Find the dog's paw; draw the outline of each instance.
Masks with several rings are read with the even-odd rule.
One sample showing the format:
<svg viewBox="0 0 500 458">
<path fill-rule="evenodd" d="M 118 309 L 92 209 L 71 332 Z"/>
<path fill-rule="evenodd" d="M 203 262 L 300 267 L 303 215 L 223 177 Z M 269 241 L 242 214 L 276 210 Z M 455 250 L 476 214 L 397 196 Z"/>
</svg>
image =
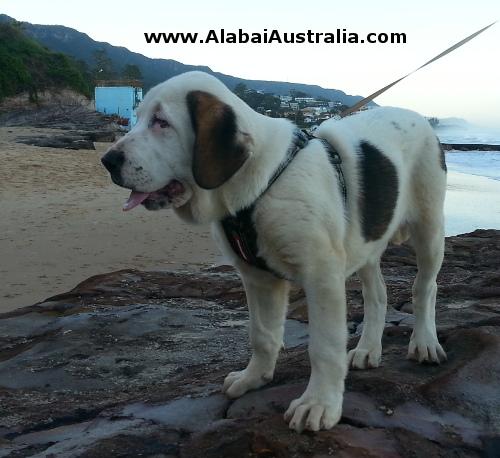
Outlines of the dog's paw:
<svg viewBox="0 0 500 458">
<path fill-rule="evenodd" d="M 268 382 L 273 379 L 273 373 L 266 373 L 258 375 L 256 374 L 252 374 L 247 368 L 246 370 L 235 372 L 231 372 L 226 378 L 223 385 L 223 391 L 229 398 L 236 398 L 241 396 L 248 391 L 259 388 Z"/>
<path fill-rule="evenodd" d="M 357 347 L 348 353 L 348 367 L 353 370 L 357 370 L 377 368 L 379 366 L 381 359 L 382 349 L 381 344 L 372 348 L 359 348 Z"/>
<path fill-rule="evenodd" d="M 436 363 L 438 364 L 447 360 L 446 354 L 439 342 L 434 338 L 425 340 L 411 337 L 408 353 L 408 359 L 416 361 L 420 363 L 426 362 L 427 363 Z"/>
<path fill-rule="evenodd" d="M 289 422 L 289 427 L 300 433 L 305 430 L 316 431 L 330 429 L 337 424 L 341 417 L 343 397 L 341 393 L 333 393 L 327 396 L 315 396 L 307 394 L 307 390 L 299 399 L 293 401 L 284 416 L 285 421 Z"/>
</svg>

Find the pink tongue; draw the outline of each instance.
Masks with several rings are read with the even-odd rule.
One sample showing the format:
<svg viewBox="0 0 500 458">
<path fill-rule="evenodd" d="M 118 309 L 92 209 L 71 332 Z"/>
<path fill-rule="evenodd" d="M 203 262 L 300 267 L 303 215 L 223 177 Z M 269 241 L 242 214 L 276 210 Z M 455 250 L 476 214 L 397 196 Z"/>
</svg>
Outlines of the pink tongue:
<svg viewBox="0 0 500 458">
<path fill-rule="evenodd" d="M 132 191 L 129 198 L 126 203 L 123 207 L 123 211 L 127 211 L 131 210 L 142 203 L 150 194 L 148 193 L 144 193 L 133 191 Z"/>
</svg>

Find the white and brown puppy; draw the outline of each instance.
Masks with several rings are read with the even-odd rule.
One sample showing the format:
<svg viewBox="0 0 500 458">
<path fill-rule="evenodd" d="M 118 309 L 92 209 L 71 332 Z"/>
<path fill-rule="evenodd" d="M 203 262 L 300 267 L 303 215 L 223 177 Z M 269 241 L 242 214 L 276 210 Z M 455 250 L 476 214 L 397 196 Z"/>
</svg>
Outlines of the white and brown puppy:
<svg viewBox="0 0 500 458">
<path fill-rule="evenodd" d="M 300 398 L 292 402 L 284 417 L 296 431 L 333 428 L 341 416 L 344 382 L 348 366 L 354 369 L 376 368 L 379 364 L 387 296 L 379 265 L 380 257 L 390 240 L 402 241 L 409 235 L 417 254 L 419 271 L 413 287 L 414 329 L 410 340 L 408 358 L 437 363 L 447 358 L 437 338 L 435 321 L 436 276 L 442 263 L 444 247 L 443 209 L 446 175 L 443 151 L 428 122 L 416 113 L 402 109 L 378 108 L 337 121 L 325 121 L 314 134 L 328 141 L 340 154 L 347 198 L 344 202 L 340 176 L 331 164 L 324 143 L 312 139 L 295 157 L 268 190 L 268 183 L 285 158 L 293 142 L 295 126 L 286 120 L 269 118 L 254 111 L 215 78 L 202 72 L 191 72 L 172 78 L 150 90 L 139 108 L 137 125 L 108 151 L 102 160 L 115 183 L 133 191 L 124 209 L 129 210 L 140 204 L 151 210 L 171 208 L 185 221 L 191 223 L 212 223 L 215 237 L 222 250 L 239 271 L 245 286 L 250 314 L 250 338 L 254 354 L 245 370 L 228 374 L 222 390 L 233 399 L 272 380 L 278 353 L 282 345 L 289 284 L 285 277 L 301 285 L 307 296 L 309 314 L 311 375 L 307 388 Z M 233 251 L 219 222 L 225 217 L 254 204 L 250 222 L 255 228 L 258 253 L 273 273 L 256 268 L 243 260 Z M 362 335 L 356 348 L 347 355 L 345 278 L 356 271 L 363 283 L 365 318 Z"/>
</svg>

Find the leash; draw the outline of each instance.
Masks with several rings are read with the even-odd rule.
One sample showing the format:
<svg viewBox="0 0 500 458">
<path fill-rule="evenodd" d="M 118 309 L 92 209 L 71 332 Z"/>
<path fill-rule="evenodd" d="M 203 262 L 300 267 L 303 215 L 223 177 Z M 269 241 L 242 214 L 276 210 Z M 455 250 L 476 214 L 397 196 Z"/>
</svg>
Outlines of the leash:
<svg viewBox="0 0 500 458">
<path fill-rule="evenodd" d="M 327 152 L 330 162 L 336 171 L 344 205 L 346 204 L 346 189 L 344 177 L 340 165 L 342 161 L 338 153 L 326 140 L 317 138 L 297 129 L 294 133 L 292 144 L 286 154 L 284 159 L 270 179 L 266 188 L 253 204 L 240 210 L 234 215 L 229 215 L 221 220 L 222 227 L 229 243 L 234 252 L 243 260 L 261 270 L 270 272 L 279 278 L 284 278 L 281 274 L 270 268 L 265 260 L 257 254 L 257 233 L 252 218 L 255 205 L 257 201 L 271 186 L 275 182 L 301 149 L 307 145 L 309 140 L 316 139 L 320 141 Z M 486 30 L 497 22 L 491 24 L 457 43 L 444 51 L 413 71 L 372 94 L 341 113 L 340 118 L 346 117 L 371 101 L 410 75 L 457 49 Z"/>
<path fill-rule="evenodd" d="M 352 113 L 365 105 L 407 77 L 411 75 L 419 70 L 443 57 L 448 54 L 457 49 L 477 36 L 499 21 L 495 21 L 495 22 L 487 26 L 464 39 L 447 49 L 424 64 L 413 71 L 395 81 L 365 98 L 351 107 L 339 114 L 340 118 L 346 117 Z"/>
</svg>

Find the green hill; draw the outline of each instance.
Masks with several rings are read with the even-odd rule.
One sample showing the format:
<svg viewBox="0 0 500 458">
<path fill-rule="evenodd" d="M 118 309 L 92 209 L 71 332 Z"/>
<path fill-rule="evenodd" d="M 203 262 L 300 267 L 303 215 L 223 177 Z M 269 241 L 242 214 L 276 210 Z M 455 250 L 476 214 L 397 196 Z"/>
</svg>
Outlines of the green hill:
<svg viewBox="0 0 500 458">
<path fill-rule="evenodd" d="M 34 40 L 26 36 L 21 24 L 16 22 L 0 22 L 0 102 L 6 97 L 13 96 L 27 91 L 31 102 L 36 103 L 38 99 L 38 93 L 45 90 L 55 88 L 71 88 L 84 95 L 90 97 L 92 93 L 73 58 L 63 53 L 52 52 Z"/>
<path fill-rule="evenodd" d="M 289 95 L 291 90 L 302 92 L 316 98 L 321 97 L 333 101 L 339 101 L 349 107 L 364 98 L 357 95 L 349 95 L 339 89 L 328 89 L 315 85 L 310 85 L 294 82 L 287 82 L 252 80 L 215 72 L 205 66 L 188 65 L 169 59 L 153 59 L 131 51 L 123 47 L 113 46 L 108 43 L 95 41 L 85 34 L 74 29 L 59 25 L 42 25 L 23 22 L 26 34 L 52 51 L 66 53 L 83 62 L 90 68 L 95 66 L 93 51 L 104 50 L 113 63 L 113 70 L 120 74 L 126 65 L 134 65 L 139 67 L 143 76 L 143 89 L 146 93 L 151 87 L 169 78 L 191 70 L 199 70 L 212 74 L 221 80 L 228 88 L 233 89 L 239 84 L 245 84 L 248 89 L 284 95 Z M 4 14 L 0 14 L 0 24 L 4 21 L 13 22 L 13 18 Z M 375 102 L 371 102 L 367 105 L 376 106 Z"/>
</svg>

